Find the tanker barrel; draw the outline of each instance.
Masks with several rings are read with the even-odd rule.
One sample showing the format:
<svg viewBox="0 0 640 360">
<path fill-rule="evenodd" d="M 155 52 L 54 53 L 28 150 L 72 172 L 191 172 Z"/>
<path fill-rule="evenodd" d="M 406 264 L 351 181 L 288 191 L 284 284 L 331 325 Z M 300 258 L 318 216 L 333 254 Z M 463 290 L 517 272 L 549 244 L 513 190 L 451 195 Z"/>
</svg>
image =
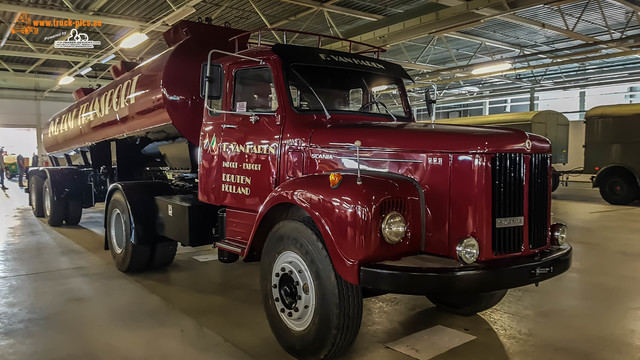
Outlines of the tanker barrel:
<svg viewBox="0 0 640 360">
<path fill-rule="evenodd" d="M 134 67 L 132 63 L 122 62 L 111 69 L 115 80 L 98 90 L 80 89 L 75 92 L 76 102 L 53 116 L 43 130 L 43 146 L 48 153 L 61 153 L 90 146 L 96 143 L 123 137 L 148 137 L 154 141 L 167 140 L 183 137 L 193 144 L 198 144 L 203 115 L 204 103 L 200 95 L 200 78 L 201 64 L 206 62 L 208 52 L 212 49 L 231 51 L 235 50 L 235 43 L 228 40 L 245 32 L 240 30 L 201 23 L 181 21 L 165 32 L 164 38 L 170 48 Z M 241 39 L 241 46 L 245 46 L 248 37 Z"/>
</svg>

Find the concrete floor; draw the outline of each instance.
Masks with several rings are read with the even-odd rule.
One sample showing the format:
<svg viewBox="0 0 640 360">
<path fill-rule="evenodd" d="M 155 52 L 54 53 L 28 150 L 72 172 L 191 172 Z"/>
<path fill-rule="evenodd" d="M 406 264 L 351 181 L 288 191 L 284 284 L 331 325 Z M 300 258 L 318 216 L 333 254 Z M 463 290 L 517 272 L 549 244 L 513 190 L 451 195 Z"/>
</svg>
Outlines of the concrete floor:
<svg viewBox="0 0 640 360">
<path fill-rule="evenodd" d="M 9 191 L 0 194 L 0 223 L 7 230 L 0 233 L 0 359 L 288 359 L 269 330 L 260 300 L 257 264 L 238 263 L 227 265 L 214 261 L 202 262 L 192 259 L 195 255 L 214 254 L 210 248 L 181 248 L 173 265 L 166 270 L 130 275 L 119 273 L 112 264 L 109 252 L 103 251 L 102 215 L 99 208 L 86 212 L 80 226 L 52 228 L 32 216 L 24 193 L 20 192 L 15 183 L 9 183 Z M 640 238 L 640 206 L 612 206 L 605 203 L 595 191 L 581 184 L 560 188 L 553 196 L 554 218 L 568 223 L 570 240 L 574 248 L 574 264 L 568 273 L 541 284 L 512 290 L 498 306 L 471 318 L 459 317 L 436 310 L 423 296 L 386 295 L 365 300 L 363 323 L 358 339 L 344 359 L 389 359 L 408 360 L 412 358 L 383 345 L 439 324 L 478 337 L 433 359 L 640 359 Z"/>
</svg>

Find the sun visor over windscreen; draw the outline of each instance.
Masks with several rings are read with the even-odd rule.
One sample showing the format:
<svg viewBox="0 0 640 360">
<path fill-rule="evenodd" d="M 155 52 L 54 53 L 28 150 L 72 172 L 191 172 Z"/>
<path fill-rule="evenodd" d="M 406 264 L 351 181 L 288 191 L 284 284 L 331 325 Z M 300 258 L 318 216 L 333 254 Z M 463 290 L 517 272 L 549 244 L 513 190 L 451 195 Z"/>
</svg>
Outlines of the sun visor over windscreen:
<svg viewBox="0 0 640 360">
<path fill-rule="evenodd" d="M 402 66 L 371 57 L 361 55 L 318 48 L 314 48 L 291 45 L 276 44 L 272 46 L 272 51 L 281 58 L 285 65 L 300 64 L 344 68 L 390 75 L 390 76 L 411 79 Z"/>
</svg>

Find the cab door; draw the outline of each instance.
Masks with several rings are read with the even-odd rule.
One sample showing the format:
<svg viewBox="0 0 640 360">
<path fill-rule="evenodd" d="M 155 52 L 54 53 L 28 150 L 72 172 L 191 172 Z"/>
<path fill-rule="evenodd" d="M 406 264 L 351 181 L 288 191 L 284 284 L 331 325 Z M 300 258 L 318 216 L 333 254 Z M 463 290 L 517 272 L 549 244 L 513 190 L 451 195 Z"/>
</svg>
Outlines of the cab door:
<svg viewBox="0 0 640 360">
<path fill-rule="evenodd" d="M 230 66 L 229 71 L 232 77 L 231 86 L 233 94 L 231 108 L 224 118 L 222 139 L 218 149 L 221 157 L 221 195 L 224 203 L 227 207 L 227 235 L 232 238 L 234 232 L 244 233 L 234 236 L 241 241 L 248 236 L 247 232 L 260 207 L 278 183 L 281 130 L 282 119 L 279 110 L 280 106 L 275 86 L 273 72 L 270 66 L 254 64 L 249 66 L 245 65 Z"/>
</svg>

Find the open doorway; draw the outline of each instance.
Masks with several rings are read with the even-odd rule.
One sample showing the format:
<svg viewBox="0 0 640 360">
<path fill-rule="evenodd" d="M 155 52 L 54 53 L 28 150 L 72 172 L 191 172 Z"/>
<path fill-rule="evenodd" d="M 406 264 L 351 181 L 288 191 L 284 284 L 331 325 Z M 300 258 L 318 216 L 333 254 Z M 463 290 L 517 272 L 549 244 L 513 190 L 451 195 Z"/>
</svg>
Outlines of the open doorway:
<svg viewBox="0 0 640 360">
<path fill-rule="evenodd" d="M 4 167 L 3 171 L 5 176 L 5 181 L 18 183 L 20 176 L 18 162 L 18 157 L 21 155 L 24 159 L 24 163 L 26 167 L 37 165 L 33 163 L 35 159 L 34 156 L 37 152 L 37 133 L 35 128 L 0 128 L 0 147 L 4 162 Z M 23 183 L 27 182 L 23 178 Z"/>
</svg>

